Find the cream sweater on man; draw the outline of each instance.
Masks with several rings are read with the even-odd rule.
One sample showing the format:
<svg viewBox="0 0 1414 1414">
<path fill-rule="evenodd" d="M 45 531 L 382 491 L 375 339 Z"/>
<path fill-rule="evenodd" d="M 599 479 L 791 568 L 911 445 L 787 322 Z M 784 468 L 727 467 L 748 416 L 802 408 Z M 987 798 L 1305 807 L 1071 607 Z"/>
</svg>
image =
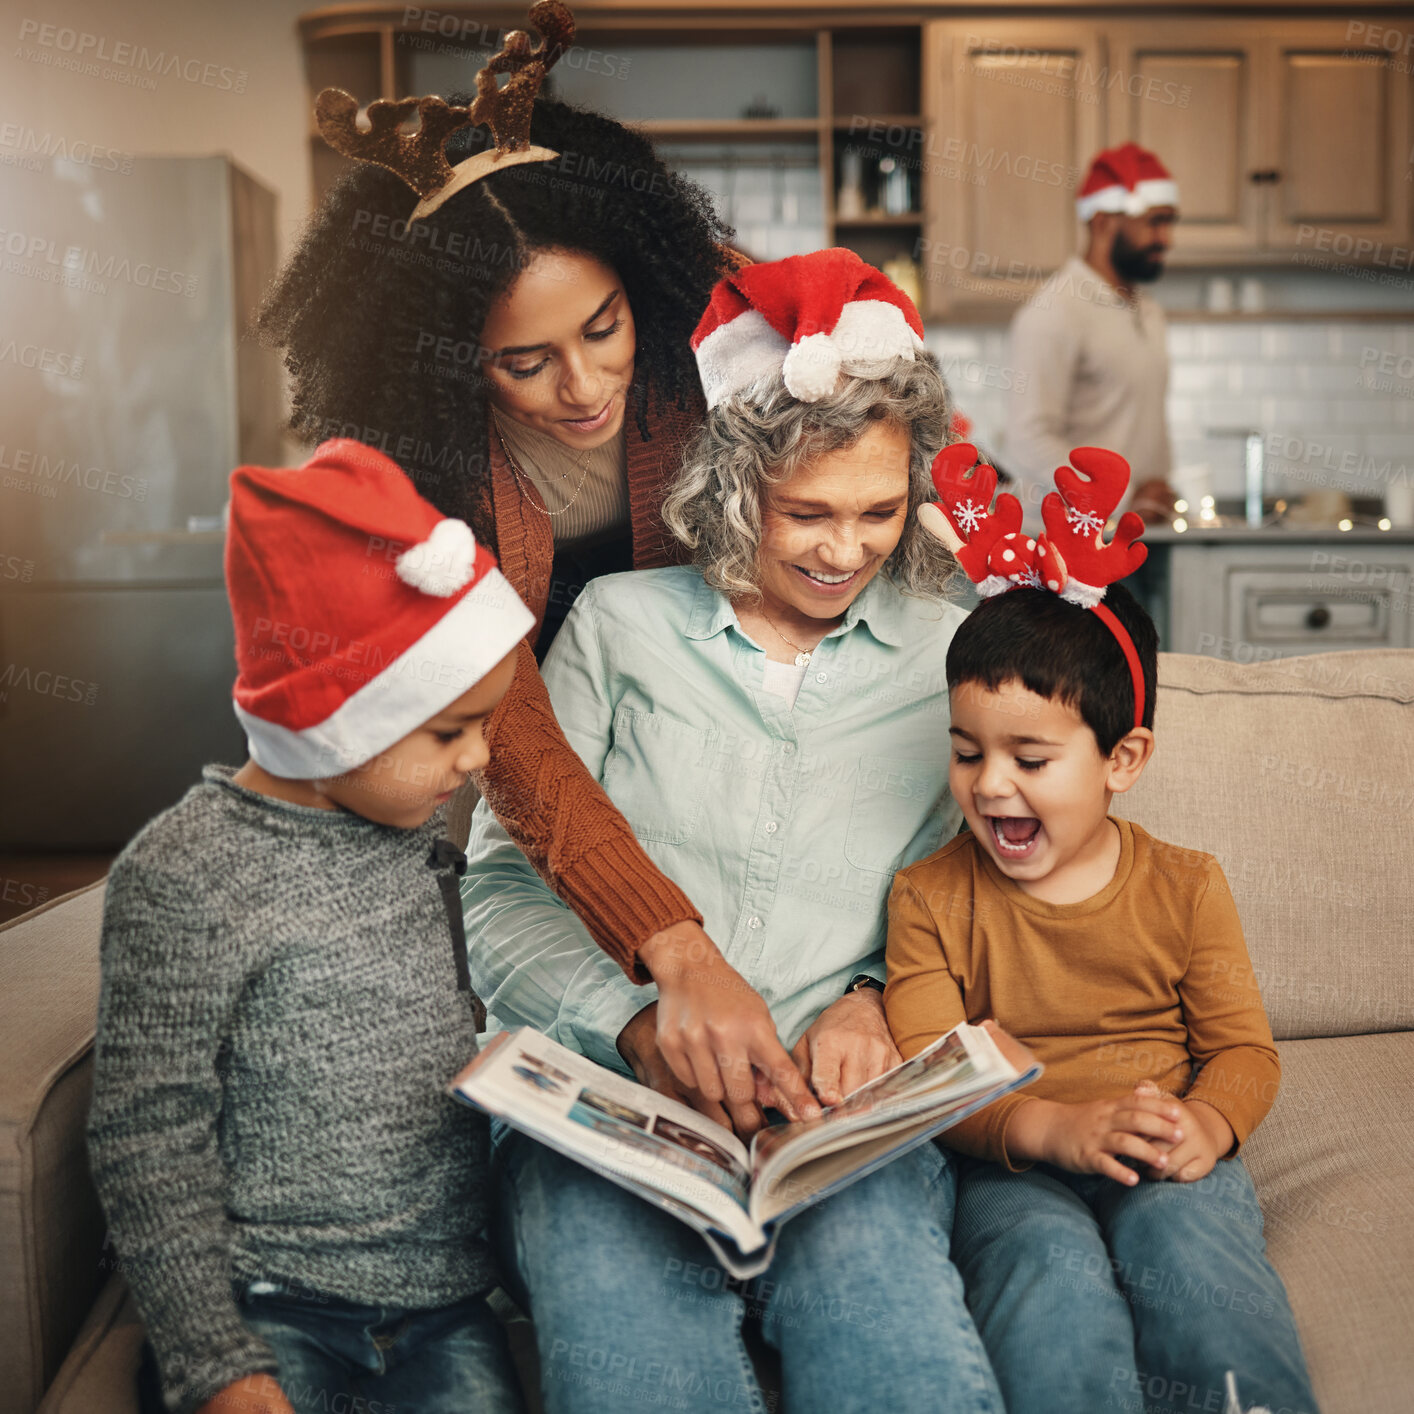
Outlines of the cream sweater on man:
<svg viewBox="0 0 1414 1414">
<path fill-rule="evenodd" d="M 1168 378 L 1166 322 L 1160 305 L 1141 292 L 1130 302 L 1083 260 L 1072 256 L 1015 316 L 1011 328 L 1012 386 L 1003 465 L 1020 483 L 1014 489 L 1025 509 L 1028 529 L 1040 529 L 1040 501 L 1053 485 L 1054 469 L 1067 463 L 1071 448 L 1097 445 L 1116 451 L 1129 461 L 1132 473 L 1126 502 L 1143 482 L 1170 477 L 1171 455 L 1165 408 Z"/>
</svg>

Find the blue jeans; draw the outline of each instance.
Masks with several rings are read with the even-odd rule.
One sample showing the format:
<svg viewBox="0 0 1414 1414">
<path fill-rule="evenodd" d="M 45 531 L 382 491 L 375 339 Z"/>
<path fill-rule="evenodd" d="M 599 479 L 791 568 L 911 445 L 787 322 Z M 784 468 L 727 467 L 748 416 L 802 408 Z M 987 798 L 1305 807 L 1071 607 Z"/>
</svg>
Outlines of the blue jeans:
<svg viewBox="0 0 1414 1414">
<path fill-rule="evenodd" d="M 961 1160 L 952 1250 L 1011 1414 L 1095 1414 L 1099 1411 L 1222 1411 L 1225 1372 L 1234 1371 L 1243 1409 L 1264 1404 L 1275 1414 L 1311 1414 L 1317 1407 L 1283 1283 L 1266 1257 L 1261 1210 L 1245 1166 L 1234 1157 L 1197 1182 L 1142 1181 L 1130 1189 L 1104 1176 L 1074 1174 L 1043 1164 L 1018 1174 L 973 1158 Z"/>
<path fill-rule="evenodd" d="M 697 1233 L 647 1202 L 503 1125 L 492 1124 L 502 1221 L 497 1225 L 508 1286 L 535 1319 L 546 1413 L 652 1409 L 710 1411 L 767 1409 L 741 1332 L 744 1315 L 759 1315 L 764 1339 L 780 1353 L 785 1409 L 808 1414 L 887 1410 L 894 1414 L 1002 1414 L 1001 1398 L 948 1253 L 955 1181 L 953 1167 L 933 1145 L 922 1146 L 784 1224 L 773 1264 L 764 1275 L 741 1283 L 728 1278 Z"/>
<path fill-rule="evenodd" d="M 523 1407 L 519 1383 L 500 1323 L 482 1296 L 438 1308 L 418 1310 L 356 1304 L 312 1293 L 298 1295 L 252 1294 L 248 1287 L 241 1300 L 242 1319 L 275 1350 L 280 1388 L 298 1414 L 369 1414 L 380 1409 L 406 1414 L 519 1414 Z"/>
</svg>

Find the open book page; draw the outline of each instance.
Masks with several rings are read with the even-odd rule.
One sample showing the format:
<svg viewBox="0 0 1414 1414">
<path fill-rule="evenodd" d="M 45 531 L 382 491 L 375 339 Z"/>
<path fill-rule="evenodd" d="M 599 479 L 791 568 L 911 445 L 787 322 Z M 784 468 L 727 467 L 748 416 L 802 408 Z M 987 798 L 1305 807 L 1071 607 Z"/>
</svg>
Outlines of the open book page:
<svg viewBox="0 0 1414 1414">
<path fill-rule="evenodd" d="M 1038 1067 L 1021 1072 L 1003 1056 L 985 1029 L 961 1024 L 918 1055 L 857 1090 L 815 1120 L 774 1125 L 760 1132 L 753 1140 L 750 1215 L 763 1224 L 809 1202 L 845 1178 L 871 1171 L 875 1154 L 891 1157 L 1036 1076 Z"/>
<path fill-rule="evenodd" d="M 757 1135 L 749 1152 L 731 1132 L 683 1104 L 606 1069 L 526 1027 L 499 1034 L 450 1085 L 451 1094 L 490 1113 L 670 1213 L 700 1232 L 720 1262 L 739 1279 L 757 1275 L 769 1265 L 780 1224 L 804 1207 L 871 1172 L 966 1115 L 1040 1074 L 1038 1064 L 1021 1070 L 1000 1053 L 986 1031 L 963 1024 L 917 1056 L 856 1091 L 817 1120 L 773 1126 Z M 1021 1050 L 1017 1065 L 1027 1066 L 1030 1057 Z"/>
<path fill-rule="evenodd" d="M 749 1153 L 733 1133 L 684 1105 L 610 1071 L 525 1027 L 499 1035 L 452 1083 L 452 1094 L 512 1123 L 521 1130 L 685 1218 L 683 1207 L 720 1229 L 747 1251 L 761 1246 L 765 1238 L 747 1213 Z"/>
</svg>

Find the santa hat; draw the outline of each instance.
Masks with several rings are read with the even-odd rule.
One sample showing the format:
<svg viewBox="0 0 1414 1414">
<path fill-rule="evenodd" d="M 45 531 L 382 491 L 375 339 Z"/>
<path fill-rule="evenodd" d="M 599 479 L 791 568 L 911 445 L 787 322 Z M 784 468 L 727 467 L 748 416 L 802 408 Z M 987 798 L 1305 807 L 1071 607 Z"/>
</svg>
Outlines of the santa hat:
<svg viewBox="0 0 1414 1414">
<path fill-rule="evenodd" d="M 841 372 L 867 378 L 884 376 L 900 358 L 911 361 L 923 346 L 923 325 L 913 301 L 889 279 L 850 250 L 838 248 L 747 266 L 719 281 L 691 340 L 709 409 L 767 376 L 780 373 L 790 394 L 801 401 L 814 402 L 832 393 Z"/>
<path fill-rule="evenodd" d="M 1179 201 L 1178 185 L 1156 155 L 1131 141 L 1120 146 L 1102 151 L 1094 158 L 1077 195 L 1077 213 L 1080 221 L 1084 222 L 1100 211 L 1138 217 L 1156 206 L 1177 206 Z"/>
<path fill-rule="evenodd" d="M 407 475 L 385 455 L 351 439 L 324 442 L 305 465 L 292 469 L 239 468 L 232 474 L 225 570 L 235 629 L 238 676 L 232 697 L 254 762 L 283 778 L 322 779 L 344 773 L 372 759 L 463 695 L 507 654 L 533 626 L 533 617 L 464 521 L 445 518 L 417 492 Z"/>
</svg>

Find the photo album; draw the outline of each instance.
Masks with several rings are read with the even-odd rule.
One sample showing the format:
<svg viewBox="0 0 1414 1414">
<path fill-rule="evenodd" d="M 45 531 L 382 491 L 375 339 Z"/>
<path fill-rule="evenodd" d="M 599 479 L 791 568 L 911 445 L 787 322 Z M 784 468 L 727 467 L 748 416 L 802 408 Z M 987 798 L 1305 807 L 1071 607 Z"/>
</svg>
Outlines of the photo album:
<svg viewBox="0 0 1414 1414">
<path fill-rule="evenodd" d="M 660 1207 L 700 1232 L 721 1264 L 736 1278 L 755 1277 L 770 1264 L 779 1227 L 790 1217 L 936 1135 L 1002 1095 L 1034 1080 L 1041 1072 L 1038 1063 L 1020 1071 L 1005 1058 L 985 1029 L 962 1023 L 915 1057 L 858 1089 L 816 1120 L 770 1124 L 745 1146 L 732 1131 L 683 1104 L 605 1068 L 527 1027 L 499 1033 L 449 1086 L 451 1095 L 503 1121 Z"/>
</svg>

